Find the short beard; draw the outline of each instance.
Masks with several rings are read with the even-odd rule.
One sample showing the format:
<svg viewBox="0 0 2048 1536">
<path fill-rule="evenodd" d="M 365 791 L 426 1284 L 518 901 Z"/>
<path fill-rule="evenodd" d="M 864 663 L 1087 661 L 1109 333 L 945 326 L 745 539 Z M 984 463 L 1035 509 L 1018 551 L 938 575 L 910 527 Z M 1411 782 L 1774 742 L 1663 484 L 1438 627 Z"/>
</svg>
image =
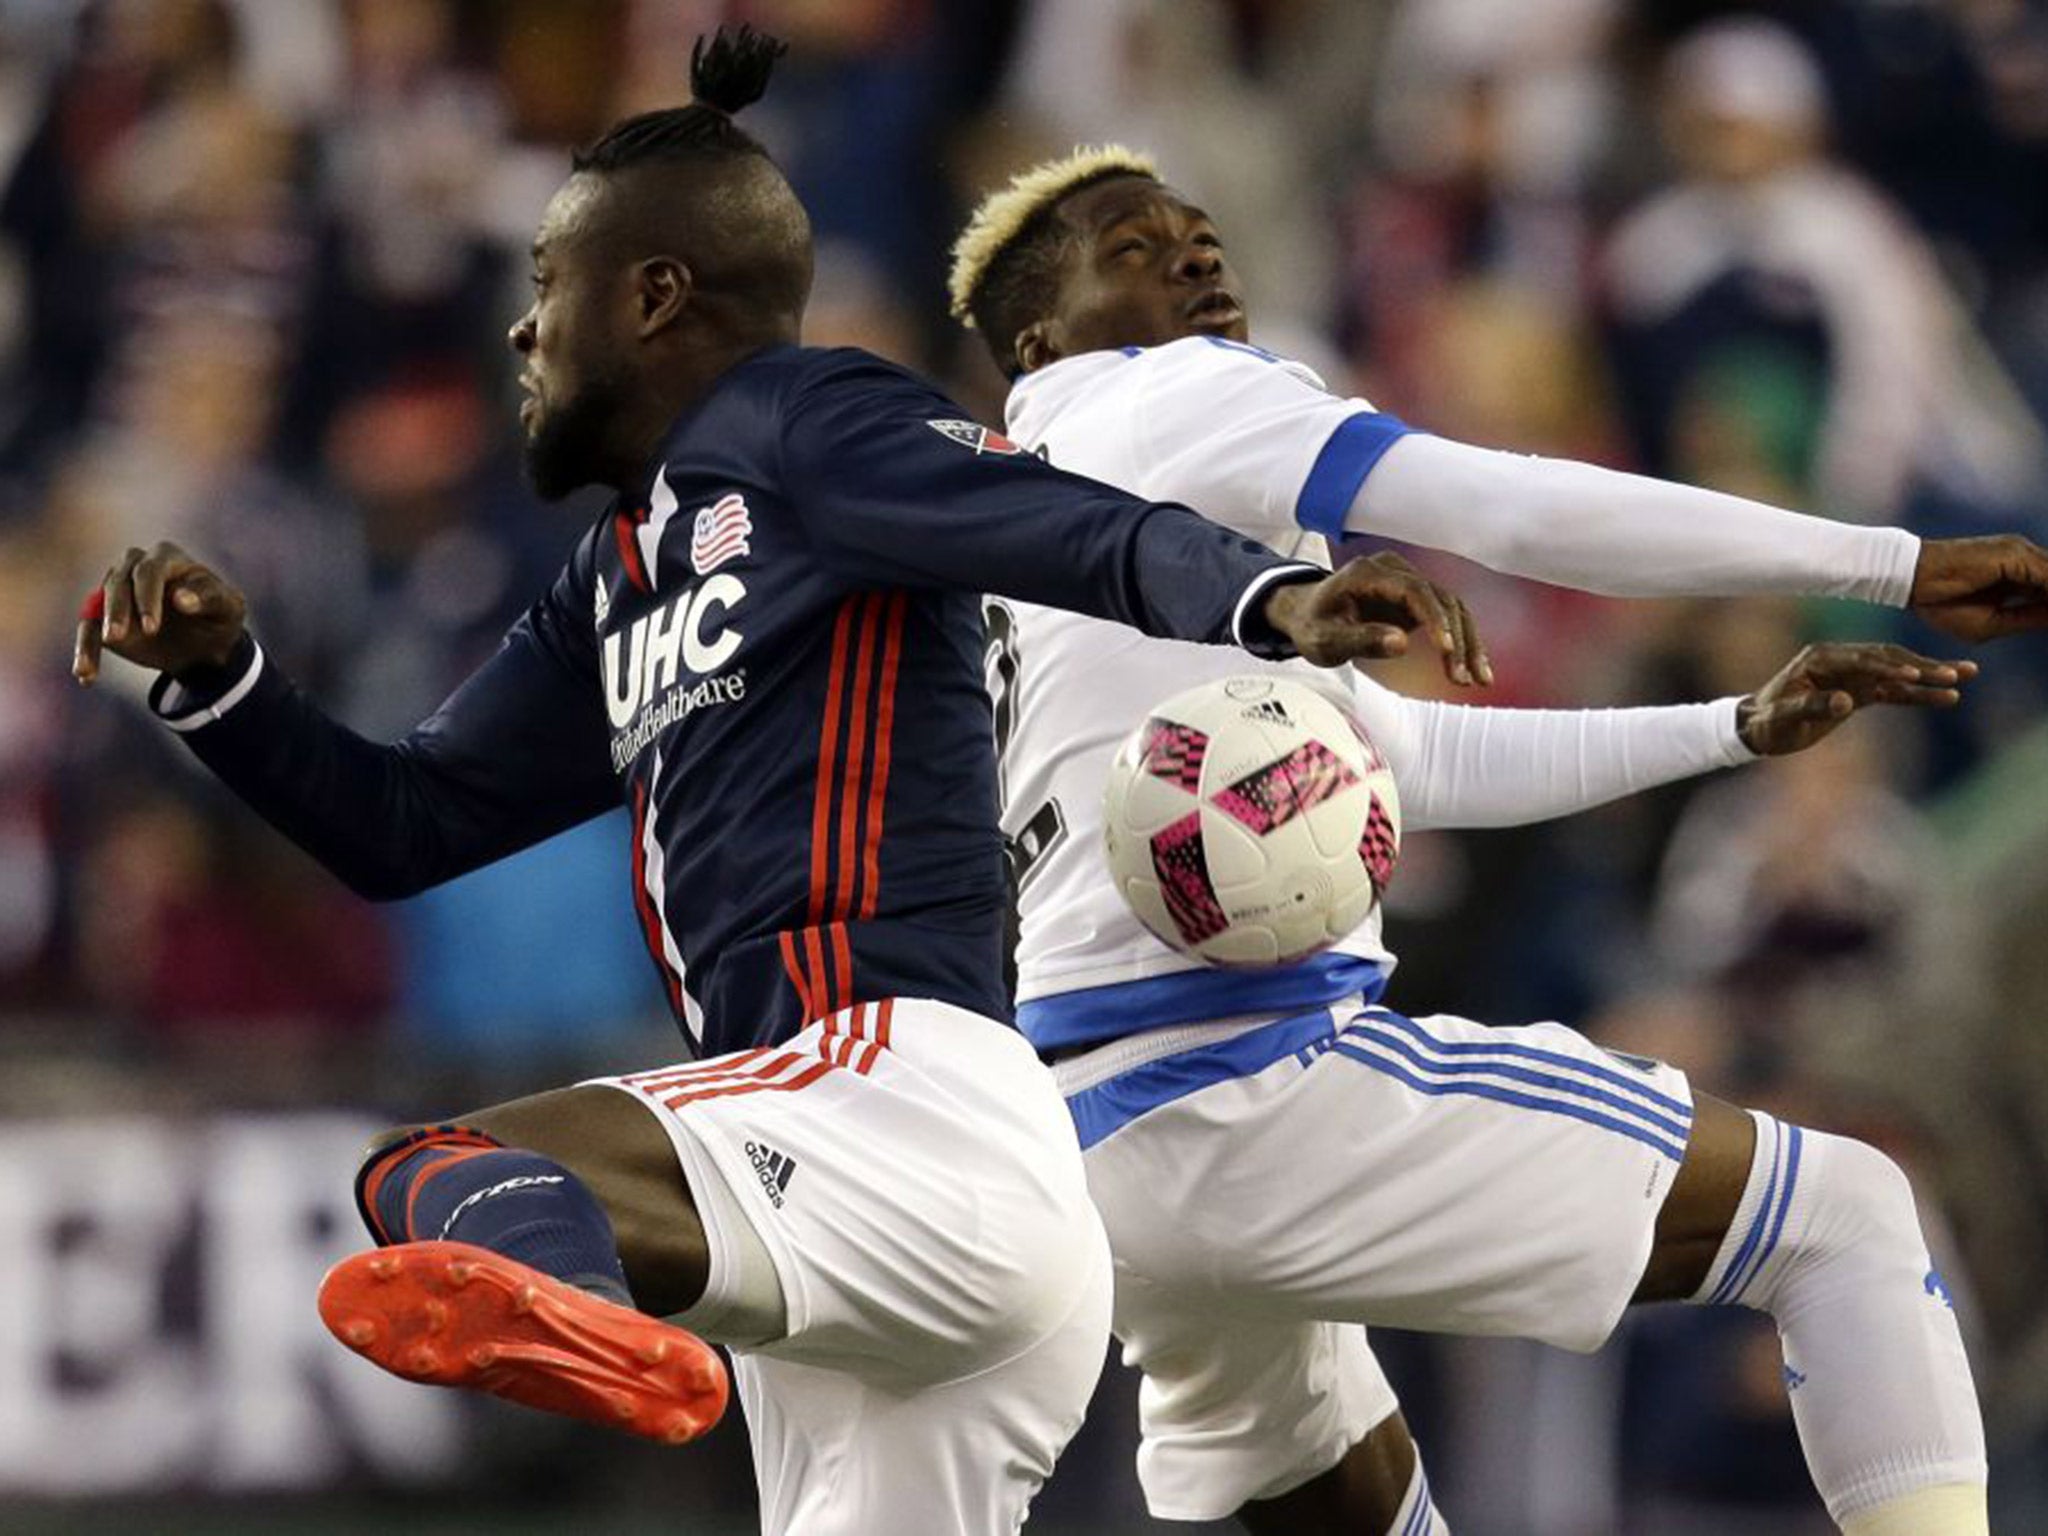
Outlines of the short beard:
<svg viewBox="0 0 2048 1536">
<path fill-rule="evenodd" d="M 537 430 L 526 441 L 523 454 L 528 478 L 539 496 L 547 502 L 558 502 L 583 486 L 602 481 L 607 471 L 606 436 L 620 415 L 626 393 L 623 380 L 615 376 L 592 380 L 572 398 L 545 414 Z"/>
</svg>

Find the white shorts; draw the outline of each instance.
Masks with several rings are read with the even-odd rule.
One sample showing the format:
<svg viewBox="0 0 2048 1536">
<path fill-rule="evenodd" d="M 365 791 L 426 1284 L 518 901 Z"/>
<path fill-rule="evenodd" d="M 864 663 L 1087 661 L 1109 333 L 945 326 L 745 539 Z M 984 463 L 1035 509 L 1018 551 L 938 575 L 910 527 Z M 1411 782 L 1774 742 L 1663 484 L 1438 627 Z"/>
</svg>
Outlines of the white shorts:
<svg viewBox="0 0 2048 1536">
<path fill-rule="evenodd" d="M 1325 1471 L 1396 1405 L 1358 1324 L 1534 1339 L 1577 1351 L 1599 1347 L 1628 1303 L 1648 1260 L 1655 1221 L 1685 1153 L 1693 1111 L 1685 1075 L 1663 1064 L 1612 1054 L 1557 1023 L 1498 1029 L 1443 1015 L 1414 1020 L 1354 1001 L 1292 1018 L 1229 1021 L 1136 1035 L 1057 1064 L 1055 1072 L 1081 1135 L 1091 1191 L 1109 1229 L 1117 1276 L 1115 1331 L 1143 1375 L 1139 1472 L 1152 1512 L 1168 1519 L 1222 1519 L 1249 1499 L 1275 1496 Z"/>
<path fill-rule="evenodd" d="M 1048 1073 L 1014 1029 L 943 1003 L 901 999 L 846 1009 L 774 1047 L 600 1081 L 636 1095 L 664 1124 L 693 1189 L 718 1179 L 767 1247 L 787 1305 L 787 1336 L 734 1354 L 736 1385 L 749 1422 L 767 1536 L 892 1536 L 909 1531 L 1011 1536 L 1083 1415 L 1106 1353 L 1110 1299 L 1108 1245 L 1090 1201 L 1073 1128 Z M 716 1230 L 720 1200 L 699 1199 L 713 1264 L 703 1310 L 715 1313 L 733 1280 L 719 1261 L 735 1244 Z"/>
</svg>

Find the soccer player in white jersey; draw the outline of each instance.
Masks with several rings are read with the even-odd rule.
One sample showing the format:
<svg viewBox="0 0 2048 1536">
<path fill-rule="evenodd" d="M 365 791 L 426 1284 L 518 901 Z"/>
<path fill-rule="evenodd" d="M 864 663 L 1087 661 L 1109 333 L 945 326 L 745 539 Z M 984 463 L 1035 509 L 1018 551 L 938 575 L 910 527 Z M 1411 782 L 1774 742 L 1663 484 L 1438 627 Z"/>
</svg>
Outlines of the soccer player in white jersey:
<svg viewBox="0 0 2048 1536">
<path fill-rule="evenodd" d="M 1256 1532 L 1417 1535 L 1446 1529 L 1361 1323 L 1531 1337 L 1575 1349 L 1597 1348 L 1631 1300 L 1752 1306 L 1775 1318 L 1796 1382 L 1793 1410 L 1816 1483 L 1837 1523 L 1856 1536 L 1962 1536 L 1987 1530 L 1981 1418 L 1957 1329 L 1899 1169 L 1872 1148 L 1700 1096 L 1668 1065 L 1613 1057 L 1560 1024 L 1498 1030 L 1452 1017 L 1408 1018 L 1376 1005 L 1392 964 L 1374 921 L 1318 958 L 1263 973 L 1203 971 L 1150 937 L 1120 905 L 1097 855 L 1100 788 L 1117 741 L 1156 699 L 1242 665 L 1021 603 L 990 603 L 990 665 L 1021 895 L 1019 1022 L 1059 1074 L 1118 1260 L 1117 1332 L 1143 1376 L 1139 1469 L 1151 1509 L 1163 1518 L 1238 1518 Z M 1822 593 L 1912 607 L 1952 634 L 1976 640 L 2048 625 L 2048 555 L 2021 538 L 1927 542 L 1572 463 L 1498 454 L 1416 433 L 1362 401 L 1333 398 L 1308 369 L 1248 345 L 1245 313 L 1215 228 L 1140 156 L 1112 147 L 1037 167 L 985 202 L 956 248 L 952 297 L 1012 379 L 1008 433 L 1056 464 L 1198 510 L 1292 554 L 1356 529 L 1450 550 L 1506 571 L 1616 595 Z M 1751 699 L 1669 709 L 1584 712 L 1482 710 L 1404 700 L 1359 680 L 1355 703 L 1400 780 L 1407 825 L 1499 825 L 1563 814 L 1652 784 L 1808 744 L 1864 702 L 1948 703 L 1973 671 L 1885 647 L 1806 655 Z M 1453 680 L 1486 679 L 1449 649 Z"/>
</svg>

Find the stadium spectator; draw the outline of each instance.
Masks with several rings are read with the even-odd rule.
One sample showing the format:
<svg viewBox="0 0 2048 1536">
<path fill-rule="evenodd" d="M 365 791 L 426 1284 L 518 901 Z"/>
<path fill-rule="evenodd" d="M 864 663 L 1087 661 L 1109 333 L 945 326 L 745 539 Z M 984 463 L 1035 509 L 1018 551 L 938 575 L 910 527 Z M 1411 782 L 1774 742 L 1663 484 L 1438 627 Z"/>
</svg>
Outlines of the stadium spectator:
<svg viewBox="0 0 2048 1536">
<path fill-rule="evenodd" d="M 1662 127 L 1681 179 L 1631 214 L 1616 231 L 1606 264 L 1627 397 L 1636 402 L 1634 425 L 1649 463 L 1668 466 L 1676 402 L 1699 369 L 1747 338 L 1797 336 L 1825 378 L 1825 417 L 1809 480 L 1819 502 L 1845 518 L 1889 523 L 1910 515 L 1918 496 L 1984 509 L 2020 506 L 2040 484 L 2042 438 L 1946 284 L 1932 250 L 1877 187 L 1828 154 L 1829 108 L 1824 80 L 1796 38 L 1773 22 L 1743 18 L 1712 23 L 1681 41 L 1666 64 Z"/>
</svg>

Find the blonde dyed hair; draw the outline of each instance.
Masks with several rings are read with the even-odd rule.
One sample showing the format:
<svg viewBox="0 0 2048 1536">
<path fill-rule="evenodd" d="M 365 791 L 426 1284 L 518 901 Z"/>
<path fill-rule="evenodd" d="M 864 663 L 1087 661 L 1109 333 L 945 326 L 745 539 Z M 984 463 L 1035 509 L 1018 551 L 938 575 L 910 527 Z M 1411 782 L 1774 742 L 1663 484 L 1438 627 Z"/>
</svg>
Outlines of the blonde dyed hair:
<svg viewBox="0 0 2048 1536">
<path fill-rule="evenodd" d="M 1129 175 L 1161 180 L 1157 166 L 1149 156 L 1118 144 L 1079 147 L 1068 155 L 1036 165 L 1014 176 L 1007 185 L 984 198 L 953 247 L 949 286 L 952 314 L 970 328 L 977 328 L 976 302 L 995 265 L 1033 226 L 1040 215 L 1080 188 L 1114 176 Z"/>
</svg>

